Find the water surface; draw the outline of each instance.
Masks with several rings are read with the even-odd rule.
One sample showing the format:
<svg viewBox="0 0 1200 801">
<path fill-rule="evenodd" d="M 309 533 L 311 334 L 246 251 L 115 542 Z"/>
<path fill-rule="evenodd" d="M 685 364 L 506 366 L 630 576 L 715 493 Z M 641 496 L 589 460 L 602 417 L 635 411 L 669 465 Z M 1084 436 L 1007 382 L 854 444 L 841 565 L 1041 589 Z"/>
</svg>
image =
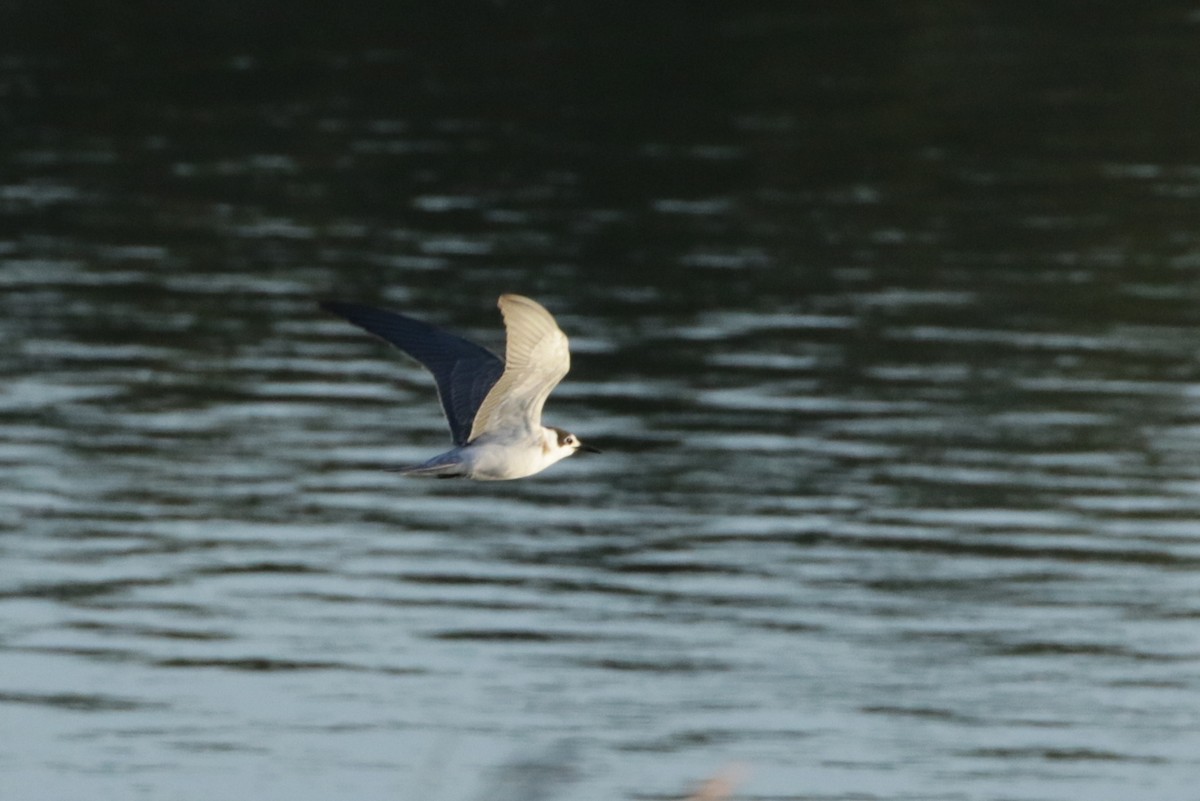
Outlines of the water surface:
<svg viewBox="0 0 1200 801">
<path fill-rule="evenodd" d="M 1191 799 L 1200 766 L 1200 525 L 1200 279 L 1197 14 L 1185 4 L 1159 2 L 1117 15 L 1022 4 L 867 13 L 758 5 L 707 11 L 656 5 L 638 15 L 567 7 L 382 12 L 359 19 L 291 5 L 102 18 L 72 2 L 60 30 L 28 9 L 2 12 L 27 34 L 0 65 L 6 120 L 0 193 L 0 639 L 0 795 L 6 798 L 670 799 L 730 763 L 748 766 L 741 796 L 759 799 Z M 379 467 L 428 457 L 448 444 L 430 380 L 399 355 L 314 306 L 333 296 L 408 310 L 500 350 L 499 293 L 529 293 L 552 310 L 573 341 L 574 366 L 546 415 L 606 451 L 517 483 L 406 482 Z"/>
</svg>

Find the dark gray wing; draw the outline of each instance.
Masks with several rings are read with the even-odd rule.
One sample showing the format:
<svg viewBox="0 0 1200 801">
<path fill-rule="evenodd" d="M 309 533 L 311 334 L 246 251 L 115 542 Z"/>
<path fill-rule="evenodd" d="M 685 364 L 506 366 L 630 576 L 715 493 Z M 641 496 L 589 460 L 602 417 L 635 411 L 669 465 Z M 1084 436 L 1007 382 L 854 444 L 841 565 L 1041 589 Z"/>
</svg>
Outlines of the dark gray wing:
<svg viewBox="0 0 1200 801">
<path fill-rule="evenodd" d="M 395 346 L 422 364 L 434 376 L 439 397 L 455 443 L 460 446 L 468 442 L 475 416 L 485 397 L 504 372 L 504 362 L 485 348 L 428 324 L 401 314 L 353 303 L 321 302 L 320 307 L 345 319 Z"/>
</svg>

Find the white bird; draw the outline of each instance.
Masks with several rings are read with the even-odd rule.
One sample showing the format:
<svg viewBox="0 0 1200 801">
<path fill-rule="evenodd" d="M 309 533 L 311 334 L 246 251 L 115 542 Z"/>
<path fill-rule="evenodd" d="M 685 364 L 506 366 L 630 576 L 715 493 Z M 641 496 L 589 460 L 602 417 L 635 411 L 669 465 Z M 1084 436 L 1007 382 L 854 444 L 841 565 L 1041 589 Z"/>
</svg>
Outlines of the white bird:
<svg viewBox="0 0 1200 801">
<path fill-rule="evenodd" d="M 516 294 L 503 294 L 498 302 L 508 334 L 504 361 L 485 348 L 436 327 L 401 314 L 352 303 L 322 302 L 320 306 L 394 345 L 422 364 L 434 377 L 440 400 L 456 447 L 420 464 L 392 469 L 409 476 L 463 477 L 479 480 L 507 480 L 533 475 L 577 451 L 600 452 L 563 429 L 541 425 L 544 402 L 570 369 L 568 340 L 548 311 L 534 300 Z"/>
</svg>

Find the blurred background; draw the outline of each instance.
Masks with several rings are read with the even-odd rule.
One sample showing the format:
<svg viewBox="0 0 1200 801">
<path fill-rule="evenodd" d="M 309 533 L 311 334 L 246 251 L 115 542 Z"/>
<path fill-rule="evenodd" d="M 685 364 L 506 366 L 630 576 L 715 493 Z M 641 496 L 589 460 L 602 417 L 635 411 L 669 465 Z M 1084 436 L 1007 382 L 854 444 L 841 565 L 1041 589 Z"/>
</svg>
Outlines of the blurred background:
<svg viewBox="0 0 1200 801">
<path fill-rule="evenodd" d="M 1200 7 L 1192 2 L 361 2 L 4 0 L 0 19 L 0 798 L 41 799 L 671 799 L 732 764 L 744 765 L 739 799 L 1194 799 L 1200 747 Z M 315 307 L 325 297 L 398 308 L 502 350 L 497 295 L 527 293 L 549 307 L 573 341 L 574 371 L 550 400 L 546 418 L 605 450 L 516 483 L 406 482 L 378 467 L 428 457 L 449 445 L 430 378 L 401 355 Z"/>
</svg>

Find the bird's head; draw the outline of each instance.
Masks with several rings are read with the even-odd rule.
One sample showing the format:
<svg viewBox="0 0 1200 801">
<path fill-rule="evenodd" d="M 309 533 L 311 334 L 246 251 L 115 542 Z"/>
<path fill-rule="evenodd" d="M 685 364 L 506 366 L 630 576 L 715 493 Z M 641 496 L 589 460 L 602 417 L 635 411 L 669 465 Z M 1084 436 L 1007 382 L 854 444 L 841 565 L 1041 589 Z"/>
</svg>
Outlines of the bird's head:
<svg viewBox="0 0 1200 801">
<path fill-rule="evenodd" d="M 543 447 L 548 458 L 557 461 L 578 452 L 595 453 L 600 453 L 599 449 L 584 444 L 573 434 L 557 427 L 545 427 Z"/>
</svg>

